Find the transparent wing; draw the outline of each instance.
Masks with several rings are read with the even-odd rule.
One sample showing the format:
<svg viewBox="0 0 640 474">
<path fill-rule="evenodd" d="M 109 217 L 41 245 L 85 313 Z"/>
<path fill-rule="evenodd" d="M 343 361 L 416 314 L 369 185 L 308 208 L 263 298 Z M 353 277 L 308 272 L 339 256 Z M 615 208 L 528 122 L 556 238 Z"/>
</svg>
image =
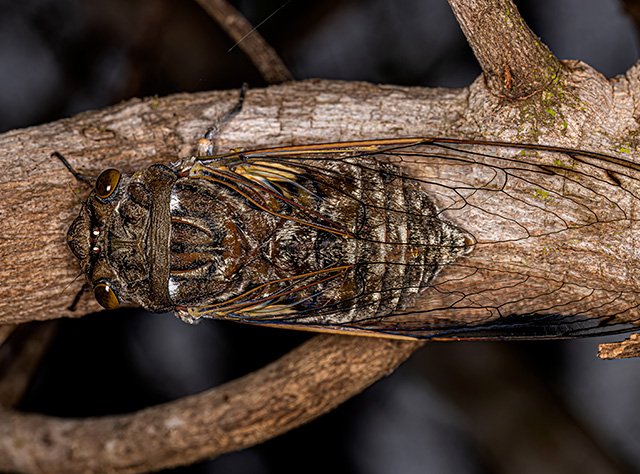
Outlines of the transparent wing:
<svg viewBox="0 0 640 474">
<path fill-rule="evenodd" d="M 374 168 L 381 163 L 395 165 L 406 181 L 389 180 L 392 186 L 407 186 L 408 181 L 418 186 L 436 207 L 435 218 L 455 224 L 472 236 L 475 244 L 472 252 L 442 266 L 428 285 L 414 288 L 401 279 L 376 289 L 378 300 L 395 298 L 398 292 L 416 292 L 410 303 L 386 315 L 365 310 L 372 300 L 364 298 L 349 321 L 342 317 L 340 304 L 316 306 L 292 299 L 286 300 L 286 311 L 281 311 L 283 300 L 271 299 L 261 306 L 259 314 L 230 307 L 220 312 L 192 308 L 191 312 L 255 323 L 318 331 L 347 332 L 388 337 L 407 337 L 449 339 L 558 338 L 631 331 L 638 327 L 638 252 L 636 246 L 640 190 L 638 164 L 630 159 L 577 150 L 529 145 L 438 139 L 402 139 L 283 148 L 240 153 L 203 160 L 203 165 L 229 172 L 265 193 L 274 193 L 298 206 L 310 223 L 353 238 L 362 230 L 309 208 L 307 203 L 319 197 L 313 182 L 331 182 L 336 171 L 329 164 L 339 162 L 362 168 Z M 358 278 L 353 267 L 331 274 L 341 279 Z M 395 212 L 413 212 L 409 207 L 387 202 L 386 207 Z M 362 199 L 344 189 L 340 190 L 352 200 Z M 403 263 L 368 261 L 389 267 Z"/>
</svg>

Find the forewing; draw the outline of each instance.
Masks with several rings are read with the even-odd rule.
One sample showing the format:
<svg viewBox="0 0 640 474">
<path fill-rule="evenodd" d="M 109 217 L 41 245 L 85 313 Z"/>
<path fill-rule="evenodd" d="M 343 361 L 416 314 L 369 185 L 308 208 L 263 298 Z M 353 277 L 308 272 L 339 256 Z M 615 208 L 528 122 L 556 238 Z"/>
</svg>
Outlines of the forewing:
<svg viewBox="0 0 640 474">
<path fill-rule="evenodd" d="M 220 168 L 238 169 L 237 163 L 259 164 L 262 170 L 259 177 L 247 172 L 237 172 L 240 176 L 276 193 L 288 188 L 294 202 L 305 207 L 298 197 L 312 193 L 302 176 L 313 176 L 310 180 L 318 180 L 329 163 L 358 156 L 363 160 L 354 166 L 367 166 L 367 162 L 393 162 L 416 182 L 437 208 L 437 217 L 456 224 L 472 235 L 475 242 L 474 251 L 443 268 L 428 287 L 422 289 L 411 306 L 382 317 L 367 315 L 336 324 L 327 313 L 327 308 L 298 308 L 294 303 L 286 313 L 269 313 L 268 305 L 262 308 L 263 316 L 231 312 L 219 316 L 257 323 L 321 331 L 361 333 L 367 335 L 448 339 L 557 338 L 611 333 L 633 330 L 638 326 L 637 308 L 640 303 L 636 286 L 639 265 L 634 243 L 638 232 L 638 165 L 629 159 L 582 151 L 525 145 L 428 139 L 375 141 L 356 144 L 337 144 L 289 148 L 231 155 L 218 161 Z M 348 233 L 357 233 L 358 229 L 341 228 L 340 224 L 314 216 L 312 221 Z M 407 290 L 399 280 L 394 288 L 385 288 L 385 295 Z M 316 175 L 309 174 L 309 160 L 316 163 Z M 282 168 L 293 171 L 293 176 L 283 176 Z"/>
</svg>

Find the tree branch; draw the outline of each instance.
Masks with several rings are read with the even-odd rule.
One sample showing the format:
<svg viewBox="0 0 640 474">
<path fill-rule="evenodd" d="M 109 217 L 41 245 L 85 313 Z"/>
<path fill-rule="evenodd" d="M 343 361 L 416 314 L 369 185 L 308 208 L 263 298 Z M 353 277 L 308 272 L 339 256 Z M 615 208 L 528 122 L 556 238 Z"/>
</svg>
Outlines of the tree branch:
<svg viewBox="0 0 640 474">
<path fill-rule="evenodd" d="M 3 323 L 52 318 L 71 314 L 65 310 L 79 285 L 77 265 L 65 244 L 65 233 L 79 206 L 67 190 L 78 186 L 71 175 L 49 154 L 56 149 L 67 156 L 75 166 L 93 175 L 110 166 L 133 172 L 153 162 L 167 162 L 194 152 L 195 139 L 235 103 L 237 91 L 174 95 L 166 98 L 138 100 L 42 126 L 0 135 L 0 161 L 7 172 L 0 179 L 0 199 L 5 232 L 0 244 L 2 291 L 0 314 Z M 569 97 L 580 98 L 583 107 L 577 109 L 562 102 L 555 104 L 559 113 L 544 120 L 520 113 L 521 121 L 513 124 L 514 113 L 522 106 L 535 108 L 533 101 L 506 106 L 486 90 L 482 80 L 463 90 L 425 89 L 323 81 L 312 81 L 249 91 L 245 110 L 222 131 L 220 148 L 292 144 L 377 137 L 433 135 L 500 138 L 517 142 L 524 131 L 539 130 L 546 143 L 606 151 L 614 149 L 622 143 L 635 147 L 626 137 L 635 130 L 633 100 L 638 87 L 638 70 L 634 70 L 612 83 L 583 65 L 573 64 L 571 79 L 563 85 Z M 345 385 L 330 384 L 340 401 L 343 393 L 356 393 L 377 376 L 368 374 L 365 382 L 356 379 L 348 364 L 336 366 L 331 351 L 338 351 L 346 361 L 356 353 L 368 354 L 362 359 L 382 364 L 376 368 L 378 377 L 402 360 L 394 357 L 395 350 L 410 351 L 417 346 L 360 338 L 325 338 L 301 348 L 274 367 L 285 367 L 303 355 L 320 367 L 320 372 L 301 370 L 275 372 L 288 375 L 277 383 L 315 386 L 314 379 L 340 379 Z M 33 455 L 24 443 L 19 450 L 13 441 L 43 425 L 51 432 L 66 434 L 69 427 L 90 426 L 93 431 L 111 426 L 114 439 L 129 439 L 131 446 L 146 446 L 153 431 L 136 431 L 135 437 L 118 418 L 95 420 L 85 426 L 67 421 L 6 413 L 6 441 L 0 459 L 2 468 L 37 472 L 38 467 L 25 461 Z M 213 393 L 227 393 L 227 410 L 246 411 L 245 393 L 280 393 L 270 377 L 274 369 L 267 369 Z M 142 412 L 158 426 L 177 413 L 190 410 L 215 423 L 208 413 L 220 406 L 205 397 L 160 409 Z M 117 456 L 118 462 L 129 465 L 134 457 L 144 471 L 154 456 L 143 461 L 137 454 L 128 451 Z M 281 405 L 255 401 L 264 408 L 260 418 L 282 417 Z M 229 428 L 218 443 L 238 447 L 234 440 L 245 436 Z M 189 423 L 171 429 L 177 439 L 190 439 Z M 83 299 L 77 316 L 98 309 L 92 298 Z M 297 417 L 299 424 L 325 411 L 325 406 L 318 410 L 308 409 L 304 417 Z M 561 118 L 571 124 L 570 134 L 557 132 L 565 129 L 554 120 Z M 190 461 L 211 455 L 212 451 L 195 450 Z M 574 261 L 558 259 L 556 269 L 575 266 Z M 82 439 L 91 440 L 89 431 L 72 431 Z M 518 254 L 507 248 L 501 258 L 516 258 Z M 633 242 L 619 242 L 619 249 L 633 249 Z M 308 407 L 315 406 L 315 395 L 309 395 Z M 612 271 L 613 285 L 618 275 Z M 393 348 L 385 353 L 380 347 Z M 322 344 L 322 351 L 312 344 Z"/>
<path fill-rule="evenodd" d="M 230 4 L 224 0 L 196 0 L 200 5 L 225 31 L 247 55 L 253 64 L 260 72 L 263 78 L 270 84 L 278 84 L 294 80 L 290 72 L 275 50 L 269 45 L 252 25 Z"/>
<path fill-rule="evenodd" d="M 1 426 L 0 469 L 39 472 L 57 465 L 59 470 L 137 472 L 200 459 L 266 439 L 318 416 L 387 372 L 418 345 L 371 339 L 319 337 L 259 372 L 205 394 L 127 416 L 78 421 L 5 412 Z M 640 86 L 637 67 L 612 82 L 578 62 L 563 63 L 565 71 L 544 93 L 508 103 L 495 93 L 504 82 L 480 80 L 462 90 L 408 88 L 325 81 L 310 81 L 250 91 L 243 112 L 224 129 L 218 144 L 221 149 L 407 136 L 446 136 L 532 142 L 580 148 L 612 154 L 637 151 L 637 98 Z M 0 135 L 0 198 L 3 235 L 0 241 L 0 322 L 4 324 L 74 315 L 65 310 L 81 282 L 75 281 L 79 268 L 65 245 L 65 233 L 79 206 L 67 190 L 79 187 L 62 165 L 49 157 L 54 150 L 66 155 L 75 167 L 95 176 L 108 166 L 131 172 L 155 162 L 175 161 L 194 152 L 196 139 L 236 102 L 236 91 L 176 95 L 165 98 L 137 100 L 41 126 Z M 500 247 L 497 254 L 475 253 L 469 263 L 504 273 L 506 268 L 516 268 L 531 281 L 541 275 L 557 274 L 567 279 L 567 292 L 580 281 L 589 288 L 589 278 L 598 276 L 605 291 L 623 288 L 633 298 L 637 293 L 635 268 L 639 268 L 635 249 L 637 203 L 625 201 L 627 220 L 582 229 L 578 236 L 588 244 L 588 252 L 577 253 L 571 238 L 553 237 L 557 257 L 540 256 L 540 243 L 527 239 Z M 471 232 L 494 232 L 497 239 L 504 238 L 503 229 L 488 222 L 468 220 L 462 224 Z M 76 317 L 98 309 L 96 303 L 89 297 L 80 302 Z M 110 441 L 101 457 L 91 459 L 107 435 Z M 429 173 L 429 168 L 405 162 L 414 172 Z M 504 208 L 505 202 L 487 200 L 483 205 Z M 52 439 L 66 440 L 55 449 L 46 447 Z M 606 197 L 616 202 L 614 192 Z M 522 255 L 530 257 L 523 266 Z"/>
<path fill-rule="evenodd" d="M 0 346 L 0 407 L 7 409 L 13 408 L 18 405 L 28 387 L 32 377 L 43 357 L 46 353 L 57 331 L 58 321 L 47 321 L 18 326 L 10 339 Z"/>
<path fill-rule="evenodd" d="M 421 343 L 326 335 L 314 338 L 263 369 L 206 392 L 128 415 L 79 420 L 59 419 L 47 416 L 0 412 L 0 470 L 36 473 L 60 472 L 73 473 L 139 473 L 190 463 L 254 445 L 283 433 L 331 410 L 386 374 L 390 373 L 418 347 Z"/>
<path fill-rule="evenodd" d="M 514 3 L 508 0 L 449 0 L 452 9 L 483 71 L 488 88 L 494 94 L 501 97 L 521 100 L 546 89 L 556 80 L 560 71 L 564 69 L 561 63 L 529 28 L 521 17 Z"/>
<path fill-rule="evenodd" d="M 137 99 L 99 111 L 88 112 L 62 121 L 0 135 L 0 166 L 7 171 L 0 178 L 0 216 L 3 226 L 3 234 L 0 240 L 0 275 L 3 285 L 0 289 L 0 324 L 58 318 L 62 316 L 75 317 L 101 310 L 91 297 L 83 298 L 75 314 L 66 310 L 83 281 L 79 276 L 79 267 L 66 245 L 66 230 L 79 211 L 79 203 L 71 191 L 78 190 L 80 198 L 88 194 L 89 188 L 81 186 L 51 153 L 59 151 L 78 169 L 95 176 L 110 166 L 126 172 L 133 172 L 156 162 L 167 163 L 195 153 L 197 139 L 237 102 L 238 91 L 180 94 L 159 99 Z M 465 90 L 440 93 L 436 90 L 373 86 L 369 84 L 322 81 L 310 81 L 248 92 L 244 110 L 225 127 L 218 140 L 219 150 L 403 135 L 424 135 L 428 129 L 437 134 L 451 132 L 446 117 L 463 114 L 466 102 Z"/>
<path fill-rule="evenodd" d="M 50 153 L 60 151 L 75 167 L 93 175 L 110 166 L 129 172 L 138 170 L 154 162 L 169 162 L 193 153 L 197 138 L 236 102 L 236 91 L 176 95 L 161 99 L 133 100 L 117 106 L 29 129 L 13 131 L 0 136 L 0 163 L 6 171 L 0 179 L 0 196 L 3 237 L 0 241 L 1 276 L 0 320 L 2 324 L 80 315 L 100 309 L 91 298 L 83 298 L 75 315 L 66 310 L 81 283 L 77 265 L 65 244 L 66 229 L 78 211 L 78 204 L 70 191 L 80 186 L 71 175 Z M 324 81 L 311 81 L 249 92 L 244 110 L 223 130 L 218 143 L 220 149 L 404 136 L 451 136 L 465 138 L 492 138 L 515 142 L 543 140 L 547 144 L 570 146 L 596 151 L 611 152 L 637 146 L 631 137 L 636 130 L 633 93 L 637 87 L 637 69 L 613 82 L 575 62 L 572 75 L 562 86 L 563 99 L 527 100 L 507 106 L 486 90 L 482 81 L 477 81 L 469 89 L 455 90 L 424 89 Z M 470 223 L 462 223 L 471 232 Z M 89 190 L 80 188 L 81 196 Z"/>
</svg>

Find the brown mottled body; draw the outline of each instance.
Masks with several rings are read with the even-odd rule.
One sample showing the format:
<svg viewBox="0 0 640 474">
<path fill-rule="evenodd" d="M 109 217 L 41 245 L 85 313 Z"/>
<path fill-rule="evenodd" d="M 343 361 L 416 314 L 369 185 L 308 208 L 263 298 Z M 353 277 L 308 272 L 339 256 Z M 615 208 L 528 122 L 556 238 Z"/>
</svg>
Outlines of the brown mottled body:
<svg viewBox="0 0 640 474">
<path fill-rule="evenodd" d="M 252 320 L 343 325 L 379 319 L 410 303 L 414 295 L 428 285 L 442 267 L 469 251 L 471 238 L 454 225 L 439 218 L 435 207 L 416 182 L 402 175 L 395 165 L 379 162 L 357 148 L 319 159 L 309 156 L 261 158 L 236 155 L 218 159 L 186 160 L 171 168 L 157 164 L 130 177 L 120 176 L 107 198 L 94 190 L 69 232 L 69 243 L 94 287 L 108 290 L 119 302 L 132 301 L 152 311 L 174 311 L 189 323 L 203 316 Z"/>
<path fill-rule="evenodd" d="M 395 166 L 361 158 L 350 158 L 346 160 L 304 160 L 278 163 L 280 172 L 295 175 L 295 185 L 284 181 L 276 193 L 251 181 L 242 182 L 220 173 L 210 165 L 193 167 L 189 177 L 179 179 L 174 185 L 171 196 L 172 217 L 171 259 L 169 285 L 172 300 L 178 308 L 223 305 L 238 298 L 244 302 L 258 302 L 267 306 L 266 312 L 250 303 L 227 309 L 233 314 L 262 311 L 264 321 L 273 318 L 283 322 L 292 313 L 298 321 L 341 324 L 385 316 L 408 303 L 413 295 L 429 284 L 440 268 L 463 254 L 469 243 L 458 228 L 438 217 L 435 207 L 415 183 L 399 174 Z M 250 165 L 250 170 L 278 161 L 272 160 Z"/>
</svg>

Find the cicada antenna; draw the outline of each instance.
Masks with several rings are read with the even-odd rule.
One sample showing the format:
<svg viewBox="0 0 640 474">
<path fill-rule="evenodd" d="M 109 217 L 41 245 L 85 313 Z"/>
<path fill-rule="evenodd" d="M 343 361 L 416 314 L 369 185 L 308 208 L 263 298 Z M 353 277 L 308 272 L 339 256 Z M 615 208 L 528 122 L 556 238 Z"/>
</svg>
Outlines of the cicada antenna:
<svg viewBox="0 0 640 474">
<path fill-rule="evenodd" d="M 94 185 L 96 181 L 96 177 L 89 176 L 79 172 L 73 168 L 63 155 L 56 151 L 51 154 L 51 157 L 57 157 L 73 175 L 77 180 L 91 185 Z"/>
</svg>

